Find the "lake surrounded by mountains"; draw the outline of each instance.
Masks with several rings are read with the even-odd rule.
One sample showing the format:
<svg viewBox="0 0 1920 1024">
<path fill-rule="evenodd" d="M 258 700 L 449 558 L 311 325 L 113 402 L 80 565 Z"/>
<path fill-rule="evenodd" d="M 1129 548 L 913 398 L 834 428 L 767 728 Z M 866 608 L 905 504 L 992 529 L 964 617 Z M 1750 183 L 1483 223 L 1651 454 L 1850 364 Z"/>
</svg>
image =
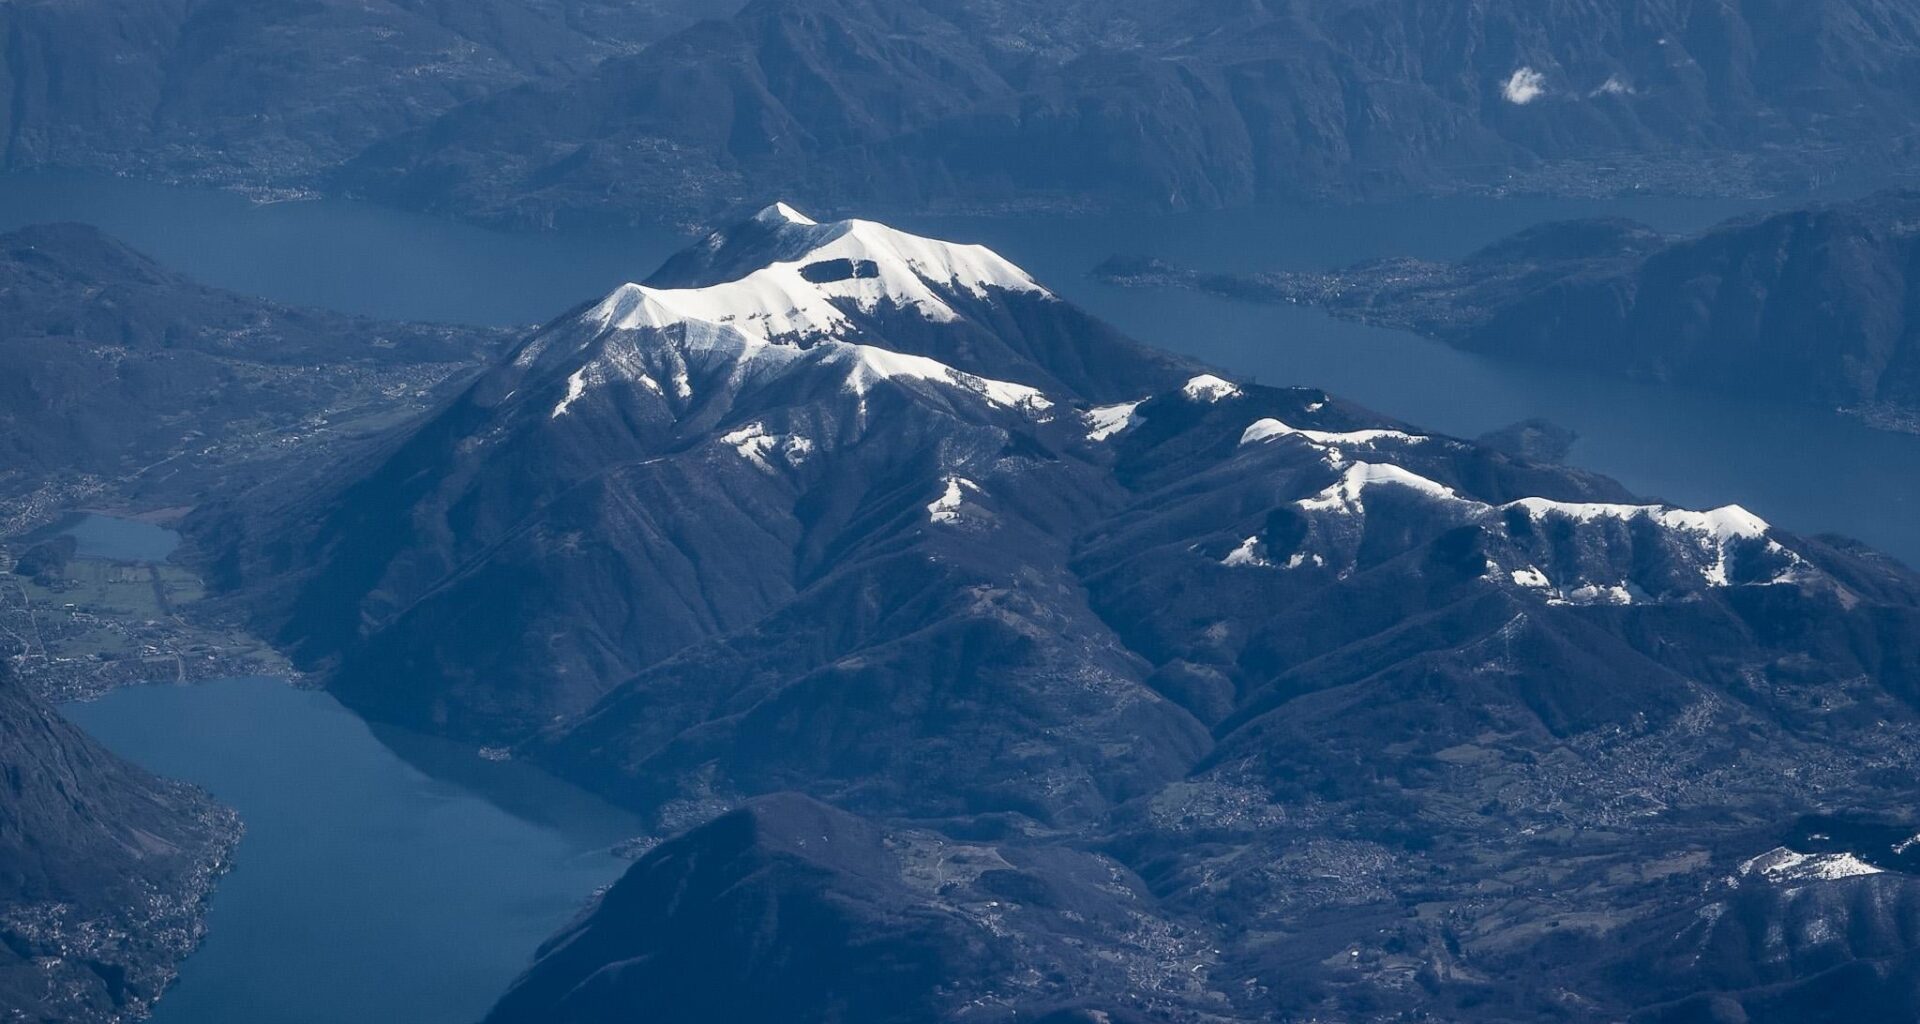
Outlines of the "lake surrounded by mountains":
<svg viewBox="0 0 1920 1024">
<path fill-rule="evenodd" d="M 628 815 L 528 765 L 481 759 L 472 747 L 364 722 L 329 695 L 268 679 L 226 679 L 193 684 L 130 687 L 62 711 L 119 755 L 158 773 L 199 785 L 239 811 L 248 830 L 211 904 L 207 935 L 151 1018 L 157 1024 L 343 1024 L 354 1021 L 401 1020 L 423 1024 L 467 1024 L 483 1015 L 505 983 L 527 965 L 535 948 L 576 913 L 592 891 L 615 880 L 628 863 L 610 849 L 639 830 Z M 79 540 L 79 556 L 131 562 L 164 560 L 180 540 L 175 532 L 152 524 L 86 512 L 59 526 Z"/>
<path fill-rule="evenodd" d="M 628 863 L 609 852 L 612 844 L 636 831 L 622 814 L 525 765 L 489 762 L 428 738 L 379 734 L 327 694 L 262 679 L 230 679 L 181 686 L 157 685 L 120 689 L 94 702 L 65 706 L 64 713 L 114 751 L 151 770 L 200 785 L 239 811 L 248 830 L 212 901 L 206 937 L 152 1017 L 155 1024 L 324 1024 L 384 1020 L 434 1024 L 467 1024 L 480 1018 L 541 942 L 569 920 L 597 887 L 613 882 Z M 463 754 L 469 769 L 455 781 L 415 765 Z"/>
<path fill-rule="evenodd" d="M 1874 430 L 1837 413 L 1495 363 L 1411 334 L 1339 321 L 1309 308 L 1249 304 L 1207 295 L 1124 289 L 1091 279 L 1087 271 L 1114 253 L 1155 256 L 1199 270 L 1326 269 L 1377 256 L 1455 257 L 1532 224 L 1571 218 L 1621 215 L 1673 232 L 1693 231 L 1734 216 L 1803 204 L 1806 196 L 1765 201 L 1484 199 L 1435 199 L 1355 207 L 1297 206 L 1145 217 L 979 218 L 873 216 L 911 231 L 988 244 L 1056 292 L 1144 340 L 1202 358 L 1260 383 L 1317 386 L 1431 430 L 1471 436 L 1537 415 L 1579 432 L 1571 462 L 1616 477 L 1638 493 L 1691 506 L 1740 503 L 1778 525 L 1805 533 L 1836 532 L 1865 540 L 1920 565 L 1920 437 Z M 540 234 L 502 232 L 358 202 L 322 200 L 259 204 L 233 193 L 95 176 L 0 175 L 0 230 L 51 219 L 89 222 L 208 284 L 289 302 L 387 318 L 529 325 L 546 321 L 627 281 L 643 278 L 688 240 L 665 230 L 624 228 Z"/>
<path fill-rule="evenodd" d="M 255 679 L 128 689 L 65 711 L 115 751 L 153 770 L 200 784 L 239 809 L 250 829 L 213 903 L 208 937 L 154 1017 L 161 1024 L 477 1020 L 548 936 L 624 866 L 607 848 L 633 831 L 622 814 L 526 766 L 483 762 L 472 749 L 369 727 L 326 695 Z M 1237 213 L 1077 220 L 891 218 L 904 229 L 989 244 L 1054 290 L 1139 337 L 1266 383 L 1318 386 L 1430 429 L 1470 436 L 1536 415 L 1578 431 L 1571 462 L 1615 476 L 1639 492 L 1694 506 L 1737 502 L 1790 530 L 1853 534 L 1920 565 L 1920 437 L 1874 431 L 1838 415 L 1498 365 L 1405 333 L 1343 322 L 1304 307 L 1256 306 L 1194 293 L 1129 291 L 1091 280 L 1086 271 L 1113 253 L 1152 255 L 1202 269 L 1324 268 L 1381 255 L 1454 256 L 1538 221 L 1605 214 L 1633 217 L 1667 230 L 1691 230 L 1768 204 L 1661 201 L 1440 200 L 1363 208 L 1275 208 Z M 390 318 L 534 324 L 647 274 L 686 240 L 664 231 L 620 230 L 540 235 L 502 233 L 363 204 L 330 200 L 259 205 L 231 193 L 96 178 L 0 176 L 0 230 L 47 219 L 89 221 L 206 283 L 284 301 Z M 165 557 L 153 526 L 113 548 L 114 521 L 81 520 L 83 555 Z"/>
</svg>

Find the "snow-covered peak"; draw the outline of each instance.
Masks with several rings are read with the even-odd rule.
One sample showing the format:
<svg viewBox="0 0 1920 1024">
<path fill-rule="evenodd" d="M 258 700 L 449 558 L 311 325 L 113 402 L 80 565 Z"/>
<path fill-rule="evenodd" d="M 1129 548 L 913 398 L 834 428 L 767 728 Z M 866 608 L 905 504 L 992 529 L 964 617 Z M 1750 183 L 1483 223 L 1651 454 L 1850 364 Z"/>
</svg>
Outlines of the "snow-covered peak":
<svg viewBox="0 0 1920 1024">
<path fill-rule="evenodd" d="M 805 226 L 813 226 L 818 223 L 782 201 L 777 201 L 756 213 L 752 219 L 760 224 L 791 224 Z"/>
<path fill-rule="evenodd" d="M 1231 382 L 1211 374 L 1202 374 L 1189 379 L 1180 391 L 1187 400 L 1211 404 L 1240 396 L 1242 392 L 1238 386 Z"/>
<path fill-rule="evenodd" d="M 670 280 L 705 281 L 725 276 L 725 267 L 746 264 L 754 269 L 720 282 L 679 287 L 629 283 L 615 289 L 565 328 L 535 339 L 520 352 L 515 363 L 558 362 L 571 374 L 549 417 L 562 418 L 598 386 L 623 381 L 678 402 L 692 402 L 697 389 L 723 371 L 729 386 L 802 365 L 833 366 L 844 371 L 847 389 L 863 396 L 877 380 L 929 381 L 972 393 L 994 405 L 1040 413 L 1053 403 L 1033 387 L 981 377 L 928 357 L 895 351 L 884 336 L 898 318 L 862 319 L 861 314 L 892 308 L 907 318 L 938 323 L 960 320 L 965 297 L 988 298 L 996 289 L 1050 296 L 1018 268 L 984 247 L 928 239 L 865 220 L 817 223 L 786 204 L 777 202 L 757 213 L 747 225 L 716 234 L 679 256 L 680 266 L 664 276 Z M 598 347 L 581 367 L 579 353 Z M 915 325 L 897 324 L 911 334 Z"/>
<path fill-rule="evenodd" d="M 1323 447 L 1349 445 L 1367 446 L 1383 442 L 1398 442 L 1408 444 L 1419 444 L 1429 440 L 1426 436 L 1388 429 L 1369 429 L 1345 432 L 1320 431 L 1294 427 L 1274 418 L 1264 418 L 1256 421 L 1243 432 L 1240 442 L 1242 446 L 1283 437 L 1297 436 L 1311 444 Z"/>
<path fill-rule="evenodd" d="M 1414 491 L 1433 499 L 1448 502 L 1464 501 L 1452 489 L 1438 482 L 1391 464 L 1356 462 L 1346 468 L 1337 482 L 1318 493 L 1297 503 L 1305 510 L 1342 510 L 1356 513 L 1364 510 L 1363 492 L 1372 486 L 1391 485 Z"/>
<path fill-rule="evenodd" d="M 732 280 L 700 287 L 658 288 L 640 284 L 623 284 L 585 314 L 602 329 L 662 328 L 694 320 L 731 326 L 759 342 L 770 342 L 846 336 L 852 328 L 850 309 L 870 313 L 886 303 L 902 307 L 935 322 L 950 322 L 960 318 L 951 301 L 958 296 L 987 297 L 993 289 L 1049 295 L 1022 270 L 984 246 L 946 242 L 911 234 L 872 221 L 856 220 L 816 223 L 782 202 L 761 211 L 753 221 L 774 231 L 770 261 Z"/>
</svg>

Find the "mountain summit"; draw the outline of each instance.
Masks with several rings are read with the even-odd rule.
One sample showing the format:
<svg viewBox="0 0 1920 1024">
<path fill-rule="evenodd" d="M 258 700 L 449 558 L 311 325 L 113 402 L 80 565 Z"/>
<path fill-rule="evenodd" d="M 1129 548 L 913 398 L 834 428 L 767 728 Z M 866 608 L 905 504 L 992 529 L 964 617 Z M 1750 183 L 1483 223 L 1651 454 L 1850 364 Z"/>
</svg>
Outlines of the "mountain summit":
<svg viewBox="0 0 1920 1024">
<path fill-rule="evenodd" d="M 1920 760 L 1920 577 L 1856 544 L 1789 534 L 1736 506 L 1694 511 L 1636 497 L 1612 481 L 1399 424 L 1316 390 L 1239 383 L 1124 339 L 992 253 L 854 220 L 823 225 L 776 204 L 533 333 L 447 405 L 332 478 L 273 486 L 195 515 L 191 540 L 228 591 L 361 713 L 511 749 L 636 811 L 659 843 L 502 1001 L 494 1020 L 614 1021 L 662 1004 L 686 1021 L 784 1008 L 803 1020 L 1009 1020 L 1367 1018 L 1416 1010 L 1468 1021 L 1703 1019 L 1690 1005 L 1750 1007 L 1757 1020 L 1833 966 L 1920 956 L 1920 919 L 1920 889 L 1895 851 L 1833 838 L 1920 828 L 1910 765 Z M 1801 934 L 1759 972 L 1729 953 L 1792 926 L 1805 899 L 1849 920 Z M 1758 870 L 1847 855 L 1845 873 Z M 1816 811 L 1859 827 L 1800 827 Z"/>
</svg>

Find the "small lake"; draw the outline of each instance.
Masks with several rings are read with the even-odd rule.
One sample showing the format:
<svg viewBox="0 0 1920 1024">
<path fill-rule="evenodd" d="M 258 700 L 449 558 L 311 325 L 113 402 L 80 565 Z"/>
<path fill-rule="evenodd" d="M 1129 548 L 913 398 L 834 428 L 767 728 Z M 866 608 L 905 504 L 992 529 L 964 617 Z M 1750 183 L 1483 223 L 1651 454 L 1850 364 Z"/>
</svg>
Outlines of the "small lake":
<svg viewBox="0 0 1920 1024">
<path fill-rule="evenodd" d="M 72 536 L 77 540 L 77 556 L 129 562 L 165 562 L 179 545 L 181 538 L 177 532 L 151 523 L 94 513 L 76 513 L 56 531 Z"/>
<path fill-rule="evenodd" d="M 248 830 L 212 902 L 207 940 L 184 964 L 179 982 L 158 1004 L 153 1024 L 354 1024 L 385 1020 L 410 1024 L 470 1024 L 479 1019 L 546 938 L 573 916 L 596 888 L 614 880 L 625 867 L 607 848 L 638 830 L 624 814 L 524 764 L 484 762 L 471 749 L 428 738 L 374 730 L 327 695 L 268 680 L 241 679 L 182 686 L 146 686 L 118 690 L 97 701 L 64 706 L 65 714 L 118 754 L 159 773 L 197 783 L 240 810 Z"/>
<path fill-rule="evenodd" d="M 1579 431 L 1573 462 L 1617 477 L 1637 492 L 1695 506 L 1739 503 L 1790 530 L 1856 535 L 1920 566 L 1920 437 L 1875 431 L 1830 412 L 1517 367 L 1469 356 L 1410 334 L 1337 321 L 1304 307 L 1252 305 L 1199 294 L 1125 290 L 1090 279 L 1088 269 L 1114 253 L 1153 255 L 1203 269 L 1327 268 L 1381 255 L 1454 257 L 1533 223 L 1576 217 L 1624 215 L 1669 231 L 1695 230 L 1733 216 L 1803 202 L 1786 198 L 1766 201 L 1481 199 L 1461 198 L 1354 207 L 1294 206 L 1184 215 L 1076 218 L 891 218 L 905 228 L 991 245 L 1056 291 L 1146 341 L 1191 354 L 1261 383 L 1315 385 L 1429 429 L 1468 437 L 1535 415 Z M 208 283 L 281 300 L 385 317 L 515 324 L 542 322 L 620 282 L 644 277 L 684 241 L 669 232 L 630 229 L 539 234 L 501 232 L 345 200 L 260 204 L 220 191 L 66 175 L 0 175 L 0 230 L 35 221 L 69 219 L 94 223 Z"/>
</svg>

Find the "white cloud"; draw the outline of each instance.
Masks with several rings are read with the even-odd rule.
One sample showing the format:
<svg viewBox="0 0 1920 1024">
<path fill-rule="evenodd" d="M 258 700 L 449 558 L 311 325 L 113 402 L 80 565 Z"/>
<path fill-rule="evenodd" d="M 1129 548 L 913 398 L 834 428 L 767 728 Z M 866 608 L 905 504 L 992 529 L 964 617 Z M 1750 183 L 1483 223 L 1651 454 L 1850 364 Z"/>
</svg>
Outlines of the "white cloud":
<svg viewBox="0 0 1920 1024">
<path fill-rule="evenodd" d="M 1529 67 L 1521 67 L 1515 71 L 1503 85 L 1503 95 L 1507 101 L 1517 105 L 1525 105 L 1545 95 L 1545 78 L 1544 74 Z"/>
</svg>

